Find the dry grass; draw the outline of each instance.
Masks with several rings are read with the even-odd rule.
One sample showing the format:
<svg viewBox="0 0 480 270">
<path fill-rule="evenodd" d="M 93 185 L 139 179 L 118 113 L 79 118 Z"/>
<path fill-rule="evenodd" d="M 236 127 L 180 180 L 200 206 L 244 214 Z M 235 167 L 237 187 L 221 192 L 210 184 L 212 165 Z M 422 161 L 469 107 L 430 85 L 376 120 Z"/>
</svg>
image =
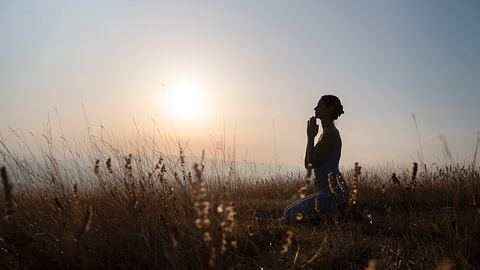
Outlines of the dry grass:
<svg viewBox="0 0 480 270">
<path fill-rule="evenodd" d="M 351 202 L 345 219 L 289 225 L 279 221 L 283 208 L 294 200 L 312 192 L 311 175 L 294 174 L 273 176 L 268 178 L 244 179 L 236 174 L 206 176 L 202 160 L 192 167 L 189 163 L 182 147 L 178 159 L 155 152 L 147 153 L 146 147 L 132 154 L 96 144 L 86 157 L 72 151 L 73 168 L 53 152 L 44 155 L 44 160 L 26 160 L 8 150 L 3 142 L 1 151 L 3 191 L 0 198 L 5 210 L 0 223 L 0 265 L 2 269 L 271 269 L 473 269 L 480 267 L 480 171 L 479 167 L 448 166 L 419 169 L 416 164 L 410 169 L 382 172 L 383 178 L 377 172 L 357 166 L 343 174 L 351 186 Z M 89 160 L 84 166 L 82 160 Z"/>
</svg>

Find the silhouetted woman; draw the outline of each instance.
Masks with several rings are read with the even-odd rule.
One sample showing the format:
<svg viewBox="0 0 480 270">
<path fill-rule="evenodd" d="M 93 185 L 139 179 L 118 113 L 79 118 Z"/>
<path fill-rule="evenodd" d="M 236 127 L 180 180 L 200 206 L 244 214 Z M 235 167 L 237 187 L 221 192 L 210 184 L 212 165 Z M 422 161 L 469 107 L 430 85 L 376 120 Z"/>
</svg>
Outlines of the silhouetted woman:
<svg viewBox="0 0 480 270">
<path fill-rule="evenodd" d="M 340 216 L 339 206 L 342 206 L 347 200 L 349 192 L 348 184 L 343 180 L 340 172 L 338 166 L 341 155 L 342 142 L 339 132 L 335 126 L 333 121 L 337 119 L 343 113 L 343 107 L 338 97 L 331 95 L 326 95 L 321 97 L 316 107 L 314 108 L 315 116 L 310 118 L 307 122 L 307 134 L 308 140 L 306 148 L 305 161 L 305 169 L 312 165 L 315 177 L 314 184 L 316 192 L 296 201 L 285 208 L 283 215 L 288 221 L 303 220 L 314 220 L 328 215 Z M 316 145 L 313 144 L 319 128 L 316 122 L 316 118 L 320 118 L 323 131 Z"/>
</svg>

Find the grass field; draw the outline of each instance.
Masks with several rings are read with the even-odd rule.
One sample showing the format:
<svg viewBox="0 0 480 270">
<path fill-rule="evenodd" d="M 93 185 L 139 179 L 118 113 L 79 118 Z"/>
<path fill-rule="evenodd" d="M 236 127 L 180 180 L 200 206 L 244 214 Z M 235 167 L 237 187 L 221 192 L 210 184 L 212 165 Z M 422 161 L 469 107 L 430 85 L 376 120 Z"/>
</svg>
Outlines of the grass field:
<svg viewBox="0 0 480 270">
<path fill-rule="evenodd" d="M 46 149 L 39 160 L 21 158 L 2 144 L 1 157 L 3 187 L 0 198 L 5 210 L 0 221 L 0 268 L 5 269 L 473 269 L 480 268 L 480 168 L 471 166 L 423 166 L 407 168 L 362 169 L 361 174 L 355 174 L 353 168 L 342 171 L 355 193 L 355 203 L 350 202 L 344 219 L 327 218 L 314 224 L 300 220 L 295 224 L 288 224 L 280 220 L 283 208 L 296 199 L 313 191 L 310 179 L 303 173 L 288 173 L 265 177 L 241 178 L 230 165 L 224 170 L 229 173 L 207 175 L 203 171 L 210 169 L 184 156 L 182 149 L 178 157 L 148 155 L 141 151 L 131 154 L 117 150 L 91 152 L 87 158 L 71 150 L 69 159 Z M 76 166 L 65 165 L 67 160 Z"/>
</svg>

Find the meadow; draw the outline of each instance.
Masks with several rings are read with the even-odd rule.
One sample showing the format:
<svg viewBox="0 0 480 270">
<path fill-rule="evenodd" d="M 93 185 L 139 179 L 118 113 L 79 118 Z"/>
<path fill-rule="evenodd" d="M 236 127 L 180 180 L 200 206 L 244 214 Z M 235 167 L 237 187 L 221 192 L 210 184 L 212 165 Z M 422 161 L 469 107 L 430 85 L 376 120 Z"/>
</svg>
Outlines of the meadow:
<svg viewBox="0 0 480 270">
<path fill-rule="evenodd" d="M 224 157 L 208 162 L 202 157 L 189 157 L 180 145 L 176 156 L 162 154 L 161 147 L 144 139 L 134 151 L 94 140 L 84 153 L 74 146 L 55 148 L 49 136 L 44 136 L 41 155 L 25 158 L 24 154 L 11 150 L 3 139 L 0 145 L 2 188 L 0 198 L 4 208 L 0 222 L 0 269 L 479 269 L 480 262 L 480 168 L 469 164 L 435 165 L 415 164 L 407 166 L 364 168 L 355 163 L 342 171 L 351 187 L 351 199 L 342 219 L 327 217 L 319 222 L 305 222 L 300 215 L 297 223 L 289 224 L 281 219 L 283 207 L 313 191 L 312 178 L 307 171 L 275 173 L 269 176 L 246 176 L 238 173 L 238 164 Z M 28 146 L 23 145 L 24 152 L 29 153 Z"/>
</svg>

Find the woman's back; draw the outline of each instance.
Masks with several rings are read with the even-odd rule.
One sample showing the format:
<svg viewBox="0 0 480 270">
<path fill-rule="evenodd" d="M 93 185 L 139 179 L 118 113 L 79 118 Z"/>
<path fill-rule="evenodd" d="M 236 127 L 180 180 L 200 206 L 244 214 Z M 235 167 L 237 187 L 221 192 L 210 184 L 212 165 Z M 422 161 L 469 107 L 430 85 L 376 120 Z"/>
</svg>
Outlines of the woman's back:
<svg viewBox="0 0 480 270">
<path fill-rule="evenodd" d="M 315 186 L 319 185 L 328 187 L 327 177 L 329 173 L 336 175 L 340 174 L 339 169 L 339 163 L 341 155 L 342 142 L 339 131 L 334 126 L 324 130 L 315 148 L 324 148 L 323 144 L 328 144 L 328 150 L 323 158 L 320 163 L 317 163 L 315 167 L 313 167 L 316 180 L 315 182 Z M 325 140 L 326 137 L 329 140 Z"/>
</svg>

